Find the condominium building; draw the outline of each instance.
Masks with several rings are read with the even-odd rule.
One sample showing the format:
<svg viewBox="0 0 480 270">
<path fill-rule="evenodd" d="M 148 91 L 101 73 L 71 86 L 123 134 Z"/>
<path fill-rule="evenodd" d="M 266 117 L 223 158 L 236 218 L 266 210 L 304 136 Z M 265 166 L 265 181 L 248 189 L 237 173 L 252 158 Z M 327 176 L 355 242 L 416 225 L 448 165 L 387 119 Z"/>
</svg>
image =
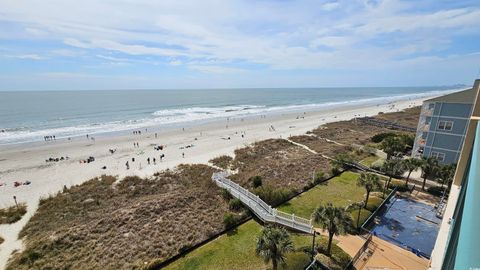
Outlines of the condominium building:
<svg viewBox="0 0 480 270">
<path fill-rule="evenodd" d="M 480 125 L 480 80 L 476 80 L 473 90 L 472 102 L 474 103 L 473 110 L 466 127 L 465 138 L 460 157 L 458 163 L 453 183 L 451 188 L 437 239 L 431 256 L 430 269 L 434 270 L 467 269 L 480 269 L 480 230 L 477 228 L 480 223 Z"/>
<path fill-rule="evenodd" d="M 416 136 L 412 153 L 412 156 L 417 158 L 424 157 L 434 157 L 438 159 L 440 164 L 446 164 L 457 163 L 465 136 L 466 130 L 472 110 L 475 93 L 473 89 L 466 90 L 426 100 L 423 103 L 419 119 Z"/>
</svg>

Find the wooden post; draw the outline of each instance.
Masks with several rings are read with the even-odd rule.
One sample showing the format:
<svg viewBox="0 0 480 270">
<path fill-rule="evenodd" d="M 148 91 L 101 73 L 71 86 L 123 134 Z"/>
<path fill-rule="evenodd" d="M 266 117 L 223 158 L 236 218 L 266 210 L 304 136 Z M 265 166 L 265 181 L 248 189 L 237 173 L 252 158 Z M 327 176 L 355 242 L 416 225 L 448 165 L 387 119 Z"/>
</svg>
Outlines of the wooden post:
<svg viewBox="0 0 480 270">
<path fill-rule="evenodd" d="M 13 197 L 17 210 L 18 210 L 18 205 L 15 194 Z"/>
</svg>

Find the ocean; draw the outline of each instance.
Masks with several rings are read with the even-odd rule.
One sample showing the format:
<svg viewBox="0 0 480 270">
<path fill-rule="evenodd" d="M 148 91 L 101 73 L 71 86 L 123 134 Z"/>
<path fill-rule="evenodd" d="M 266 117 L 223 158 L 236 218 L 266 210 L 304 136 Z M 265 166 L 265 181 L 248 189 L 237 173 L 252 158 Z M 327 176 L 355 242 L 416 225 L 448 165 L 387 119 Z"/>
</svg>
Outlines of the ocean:
<svg viewBox="0 0 480 270">
<path fill-rule="evenodd" d="M 245 89 L 167 90 L 117 90 L 85 91 L 34 91 L 0 92 L 0 145 L 41 141 L 47 136 L 55 135 L 57 139 L 71 137 L 129 131 L 135 129 L 152 127 L 156 130 L 172 127 L 194 125 L 226 118 L 239 118 L 293 112 L 314 111 L 344 106 L 348 104 L 377 104 L 406 99 L 437 95 L 454 91 L 446 87 L 375 87 L 373 88 L 317 88 Z"/>
</svg>

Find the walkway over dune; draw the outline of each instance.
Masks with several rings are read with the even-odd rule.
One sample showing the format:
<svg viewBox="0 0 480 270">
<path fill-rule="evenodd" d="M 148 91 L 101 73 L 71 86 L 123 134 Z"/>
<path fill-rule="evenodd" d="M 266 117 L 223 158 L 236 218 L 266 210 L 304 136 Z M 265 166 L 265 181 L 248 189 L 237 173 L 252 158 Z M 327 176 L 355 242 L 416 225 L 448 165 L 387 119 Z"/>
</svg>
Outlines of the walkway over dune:
<svg viewBox="0 0 480 270">
<path fill-rule="evenodd" d="M 238 184 L 226 178 L 227 174 L 224 172 L 220 172 L 212 174 L 212 180 L 216 182 L 217 185 L 229 191 L 233 197 L 237 198 L 245 205 L 249 207 L 256 216 L 266 223 L 276 223 L 301 232 L 313 234 L 314 232 L 311 219 L 307 219 L 295 216 L 296 215 L 278 211 L 277 209 L 273 208 L 262 200 L 256 195 L 252 193 Z"/>
</svg>

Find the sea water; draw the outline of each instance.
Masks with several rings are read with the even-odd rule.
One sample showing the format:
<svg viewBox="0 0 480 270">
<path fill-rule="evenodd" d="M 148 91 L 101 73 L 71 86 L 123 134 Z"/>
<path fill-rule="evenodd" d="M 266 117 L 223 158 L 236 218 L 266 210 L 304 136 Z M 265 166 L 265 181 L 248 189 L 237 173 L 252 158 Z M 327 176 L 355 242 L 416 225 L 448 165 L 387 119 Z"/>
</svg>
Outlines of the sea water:
<svg viewBox="0 0 480 270">
<path fill-rule="evenodd" d="M 165 127 L 194 125 L 226 118 L 239 118 L 283 113 L 321 110 L 344 106 L 348 104 L 383 104 L 394 101 L 433 96 L 453 91 L 447 87 L 384 87 L 382 88 L 295 88 L 267 89 L 207 89 L 185 90 L 119 90 L 79 91 L 36 91 L 0 92 L 0 144 L 7 144 L 40 141 L 46 136 L 55 136 L 59 139 L 85 135 L 127 131 L 134 129 L 153 127 L 157 129 Z"/>
</svg>

